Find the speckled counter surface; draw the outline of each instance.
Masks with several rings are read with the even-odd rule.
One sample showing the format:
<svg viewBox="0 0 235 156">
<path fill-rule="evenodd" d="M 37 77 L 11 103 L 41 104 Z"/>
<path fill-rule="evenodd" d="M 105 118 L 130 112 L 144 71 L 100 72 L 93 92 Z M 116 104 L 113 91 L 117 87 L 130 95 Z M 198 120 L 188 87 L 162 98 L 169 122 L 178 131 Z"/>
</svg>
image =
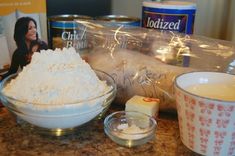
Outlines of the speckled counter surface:
<svg viewBox="0 0 235 156">
<path fill-rule="evenodd" d="M 75 133 L 71 135 L 60 137 L 55 137 L 43 135 L 36 133 L 28 128 L 21 125 L 17 124 L 14 118 L 5 108 L 1 108 L 0 115 L 0 156 L 9 156 L 13 155 L 18 156 L 33 156 L 37 155 L 48 156 L 71 156 L 75 155 L 94 156 L 98 155 L 103 156 L 134 156 L 132 155 L 146 156 L 197 156 L 197 154 L 191 151 L 184 146 L 180 140 L 179 133 L 178 124 L 175 116 L 166 114 L 160 114 L 156 133 L 156 139 L 144 145 L 133 148 L 128 148 L 120 146 L 110 140 L 105 134 L 103 128 L 103 120 L 96 120 L 89 123 L 77 129 Z M 111 112 L 107 112 L 106 115 L 110 113 Z"/>
</svg>

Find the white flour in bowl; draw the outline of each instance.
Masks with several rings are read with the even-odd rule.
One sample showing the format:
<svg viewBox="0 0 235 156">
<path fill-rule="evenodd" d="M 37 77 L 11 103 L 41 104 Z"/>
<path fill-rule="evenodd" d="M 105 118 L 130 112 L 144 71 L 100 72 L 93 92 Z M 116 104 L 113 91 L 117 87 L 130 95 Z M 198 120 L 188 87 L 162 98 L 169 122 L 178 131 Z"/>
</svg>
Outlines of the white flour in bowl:
<svg viewBox="0 0 235 156">
<path fill-rule="evenodd" d="M 11 100 L 20 113 L 17 115 L 29 122 L 38 126 L 48 128 L 69 128 L 77 126 L 87 122 L 95 117 L 100 113 L 101 113 L 104 107 L 103 105 L 104 101 L 110 94 L 106 94 L 113 88 L 105 83 L 107 82 L 99 80 L 96 74 L 87 63 L 83 60 L 81 58 L 74 48 L 70 48 L 61 50 L 60 49 L 52 50 L 44 50 L 39 53 L 34 53 L 30 64 L 24 67 L 17 77 L 10 82 L 3 90 L 3 94 L 18 100 L 20 101 Z M 89 99 L 94 99 L 92 100 L 86 101 Z"/>
<path fill-rule="evenodd" d="M 104 81 L 100 81 L 93 70 L 91 68 L 79 55 L 73 48 L 68 49 L 62 49 L 64 50 L 56 49 L 55 51 L 49 50 L 44 50 L 40 53 L 36 53 L 33 55 L 31 63 L 23 68 L 22 72 L 20 72 L 16 79 L 12 81 L 4 88 L 3 92 L 10 97 L 23 101 L 32 103 L 45 104 L 58 104 L 73 103 L 84 100 L 96 97 L 103 94 L 107 92 L 110 88 Z"/>
</svg>

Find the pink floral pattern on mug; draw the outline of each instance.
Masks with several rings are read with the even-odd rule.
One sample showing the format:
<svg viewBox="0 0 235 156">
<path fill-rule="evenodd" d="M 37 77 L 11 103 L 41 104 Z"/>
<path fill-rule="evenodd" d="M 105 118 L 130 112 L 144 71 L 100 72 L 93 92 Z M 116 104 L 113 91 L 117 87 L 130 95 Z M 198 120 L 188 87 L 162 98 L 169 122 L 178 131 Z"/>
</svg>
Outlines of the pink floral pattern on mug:
<svg viewBox="0 0 235 156">
<path fill-rule="evenodd" d="M 233 132 L 232 135 L 232 140 L 235 141 L 235 132 Z"/>
<path fill-rule="evenodd" d="M 186 124 L 188 131 L 188 140 L 190 148 L 194 148 L 194 141 L 195 135 L 194 134 L 195 128 L 192 124 L 188 123 Z"/>
<path fill-rule="evenodd" d="M 181 116 L 178 114 L 179 125 L 180 133 L 181 140 L 184 141 L 184 138 L 183 135 L 184 137 L 183 133 L 183 129 L 182 120 L 182 116 Z"/>
<path fill-rule="evenodd" d="M 207 145 L 204 144 L 200 144 L 200 150 L 202 153 L 206 153 L 207 149 Z"/>
<path fill-rule="evenodd" d="M 215 142 L 215 146 L 221 146 L 223 144 L 223 140 L 215 140 L 214 144 Z"/>
<path fill-rule="evenodd" d="M 195 129 L 195 126 L 191 125 L 193 124 L 187 123 L 187 127 L 190 132 L 193 133 L 194 133 Z"/>
<path fill-rule="evenodd" d="M 208 143 L 208 138 L 206 137 L 207 138 L 202 137 L 200 138 L 201 144 L 205 144 L 204 145 Z"/>
<path fill-rule="evenodd" d="M 230 147 L 229 149 L 228 156 L 234 156 L 235 152 L 233 151 L 235 151 L 235 147 Z"/>
<path fill-rule="evenodd" d="M 201 110 L 201 113 L 205 113 L 209 115 L 211 114 L 213 109 L 214 109 L 215 105 L 216 104 L 210 103 L 209 104 L 202 101 L 199 101 L 199 105 Z"/>
<path fill-rule="evenodd" d="M 220 156 L 221 147 L 214 147 L 214 156 Z"/>
<path fill-rule="evenodd" d="M 229 123 L 229 119 L 218 119 L 216 120 L 217 128 L 226 128 Z"/>
<path fill-rule="evenodd" d="M 228 155 L 233 156 L 231 155 L 235 155 L 235 140 L 234 140 L 231 142 L 230 143 Z"/>
<path fill-rule="evenodd" d="M 193 98 L 187 95 L 184 95 L 184 99 L 186 107 L 191 108 L 193 111 L 194 109 L 196 104 L 196 100 Z"/>
<path fill-rule="evenodd" d="M 194 121 L 195 115 L 193 112 L 186 110 L 185 113 L 187 118 L 192 122 Z"/>
<path fill-rule="evenodd" d="M 209 127 L 212 123 L 212 119 L 208 117 L 203 116 L 199 116 L 199 120 L 202 126 L 205 126 Z"/>
<path fill-rule="evenodd" d="M 227 132 L 225 131 L 215 131 L 214 134 L 216 139 L 224 139 L 224 138 L 227 134 Z"/>
<path fill-rule="evenodd" d="M 211 132 L 210 130 L 201 128 L 200 128 L 199 132 L 200 130 L 200 135 L 204 137 L 209 137 L 209 136 Z"/>
<path fill-rule="evenodd" d="M 189 147 L 193 149 L 194 147 L 194 140 L 191 138 L 189 138 Z"/>
<path fill-rule="evenodd" d="M 219 110 L 218 116 L 222 117 L 222 116 L 226 117 L 230 117 L 232 112 L 234 111 L 234 106 L 230 106 L 218 105 L 217 108 L 218 112 Z"/>
<path fill-rule="evenodd" d="M 201 140 L 200 146 L 200 150 L 202 153 L 206 153 L 208 145 L 207 146 L 208 142 L 208 138 L 210 134 L 210 130 L 206 129 L 200 129 L 200 142 Z"/>
</svg>

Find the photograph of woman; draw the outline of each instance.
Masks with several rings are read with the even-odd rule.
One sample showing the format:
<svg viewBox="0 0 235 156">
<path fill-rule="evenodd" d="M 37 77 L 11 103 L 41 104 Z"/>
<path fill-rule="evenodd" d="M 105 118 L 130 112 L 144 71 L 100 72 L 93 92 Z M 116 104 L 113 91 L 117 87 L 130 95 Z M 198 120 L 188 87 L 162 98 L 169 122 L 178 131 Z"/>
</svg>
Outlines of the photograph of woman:
<svg viewBox="0 0 235 156">
<path fill-rule="evenodd" d="M 34 52 L 39 52 L 44 49 L 48 49 L 48 45 L 43 41 L 39 39 L 37 31 L 37 24 L 35 20 L 33 18 L 29 17 L 22 17 L 17 20 L 17 21 L 15 25 L 14 32 L 14 38 L 17 47 L 12 56 L 11 63 L 10 67 L 7 73 L 0 75 L 0 81 L 12 74 L 17 73 L 17 72 L 20 66 L 21 69 L 25 66 L 30 63 L 31 59 L 32 56 Z"/>
</svg>

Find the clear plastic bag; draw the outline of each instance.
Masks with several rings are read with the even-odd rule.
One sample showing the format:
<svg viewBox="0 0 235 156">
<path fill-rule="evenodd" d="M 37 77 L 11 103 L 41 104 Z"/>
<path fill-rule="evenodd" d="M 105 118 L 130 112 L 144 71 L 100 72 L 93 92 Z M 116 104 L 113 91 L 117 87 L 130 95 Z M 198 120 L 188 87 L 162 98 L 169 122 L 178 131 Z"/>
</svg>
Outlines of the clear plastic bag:
<svg viewBox="0 0 235 156">
<path fill-rule="evenodd" d="M 75 40 L 74 44 L 78 44 L 84 39 L 87 43 L 87 47 L 85 54 L 83 49 L 77 48 L 77 51 L 82 54 L 85 59 L 93 68 L 102 70 L 113 76 L 117 84 L 118 88 L 116 100 L 116 104 L 124 104 L 130 98 L 135 95 L 150 97 L 160 98 L 160 110 L 176 110 L 173 85 L 176 76 L 183 73 L 195 71 L 212 71 L 225 72 L 235 74 L 235 52 L 234 43 L 194 35 L 188 35 L 167 31 L 161 31 L 136 27 L 129 27 L 121 26 L 117 27 L 113 26 L 108 26 L 104 23 L 91 20 L 92 21 L 76 21 L 78 25 L 77 31 L 82 32 L 84 37 L 79 40 Z"/>
</svg>

